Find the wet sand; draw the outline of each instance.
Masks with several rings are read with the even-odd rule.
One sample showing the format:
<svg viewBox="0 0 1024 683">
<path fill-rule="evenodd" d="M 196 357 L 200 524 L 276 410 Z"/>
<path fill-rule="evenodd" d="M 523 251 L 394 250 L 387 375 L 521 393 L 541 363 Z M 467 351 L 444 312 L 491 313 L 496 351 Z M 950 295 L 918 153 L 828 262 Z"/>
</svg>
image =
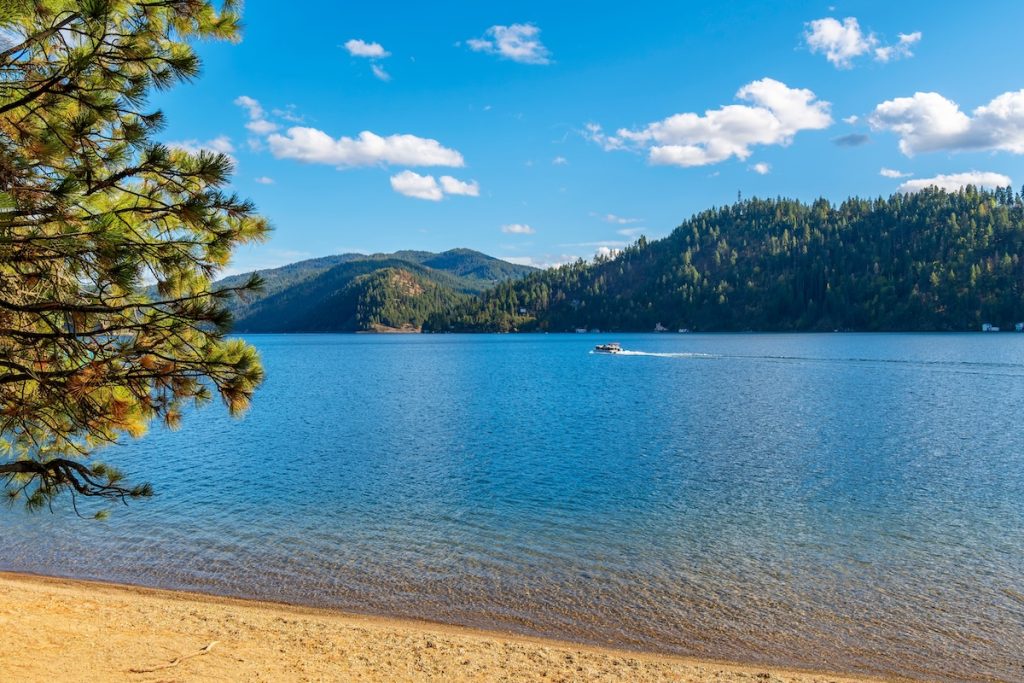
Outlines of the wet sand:
<svg viewBox="0 0 1024 683">
<path fill-rule="evenodd" d="M 571 643 L 474 630 L 417 621 L 365 616 L 303 607 L 85 581 L 0 573 L 0 630 L 5 644 L 0 648 L 0 679 L 7 681 L 357 681 L 673 681 L 836 683 L 871 679 L 731 664 L 591 647 Z"/>
</svg>

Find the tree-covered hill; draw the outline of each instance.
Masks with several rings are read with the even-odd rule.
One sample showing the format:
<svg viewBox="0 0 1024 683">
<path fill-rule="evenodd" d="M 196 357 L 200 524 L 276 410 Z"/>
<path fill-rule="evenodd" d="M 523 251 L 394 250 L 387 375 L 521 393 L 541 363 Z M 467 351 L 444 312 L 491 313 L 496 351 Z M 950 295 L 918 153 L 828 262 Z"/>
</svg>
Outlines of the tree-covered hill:
<svg viewBox="0 0 1024 683">
<path fill-rule="evenodd" d="M 445 312 L 468 301 L 471 294 L 477 294 L 509 278 L 521 277 L 535 270 L 529 267 L 514 265 L 468 249 L 456 249 L 439 254 L 416 251 L 369 255 L 347 254 L 303 261 L 280 268 L 256 272 L 264 282 L 262 295 L 232 302 L 235 332 L 287 332 L 320 331 L 346 332 L 376 330 L 418 330 L 429 315 Z M 228 286 L 248 279 L 251 273 L 223 279 L 217 286 Z"/>
<path fill-rule="evenodd" d="M 503 283 L 479 297 L 429 317 L 425 331 L 561 331 L 582 327 L 615 330 L 651 330 L 659 323 L 667 327 L 710 331 L 777 330 L 975 330 L 983 321 L 1008 326 L 1024 318 L 1024 200 L 1007 188 L 990 192 L 967 188 L 953 194 L 936 189 L 872 200 L 852 198 L 836 206 L 823 199 L 810 204 L 786 199 L 751 199 L 696 214 L 662 240 L 647 242 L 643 238 L 614 258 L 572 264 Z"/>
</svg>

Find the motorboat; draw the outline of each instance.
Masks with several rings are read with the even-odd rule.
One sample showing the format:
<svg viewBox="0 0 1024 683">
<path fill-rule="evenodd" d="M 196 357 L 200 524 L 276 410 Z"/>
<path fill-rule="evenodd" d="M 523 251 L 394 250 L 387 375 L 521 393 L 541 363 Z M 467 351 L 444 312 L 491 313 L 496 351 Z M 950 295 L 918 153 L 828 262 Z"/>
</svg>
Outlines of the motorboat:
<svg viewBox="0 0 1024 683">
<path fill-rule="evenodd" d="M 620 343 L 616 342 L 609 343 L 596 345 L 594 349 L 594 353 L 617 354 L 622 353 L 622 349 Z"/>
</svg>

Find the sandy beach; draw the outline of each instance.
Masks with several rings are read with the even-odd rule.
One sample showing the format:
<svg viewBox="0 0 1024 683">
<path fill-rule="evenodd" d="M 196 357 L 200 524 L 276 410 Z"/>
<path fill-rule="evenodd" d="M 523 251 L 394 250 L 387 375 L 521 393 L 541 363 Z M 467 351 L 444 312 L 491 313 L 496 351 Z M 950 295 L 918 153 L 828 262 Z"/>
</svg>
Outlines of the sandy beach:
<svg viewBox="0 0 1024 683">
<path fill-rule="evenodd" d="M 0 573 L 0 629 L 6 642 L 0 652 L 0 679 L 9 681 L 438 681 L 732 681 L 843 682 L 868 679 L 720 663 L 613 650 L 414 621 L 362 616 L 316 609 L 102 583 Z"/>
</svg>

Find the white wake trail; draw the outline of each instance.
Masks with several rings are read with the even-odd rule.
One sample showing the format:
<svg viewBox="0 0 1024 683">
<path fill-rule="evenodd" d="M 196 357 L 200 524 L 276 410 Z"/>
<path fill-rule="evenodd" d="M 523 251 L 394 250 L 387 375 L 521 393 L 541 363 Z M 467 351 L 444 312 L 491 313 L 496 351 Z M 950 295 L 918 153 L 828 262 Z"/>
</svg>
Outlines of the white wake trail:
<svg viewBox="0 0 1024 683">
<path fill-rule="evenodd" d="M 639 356 L 669 358 L 695 358 L 704 359 L 719 358 L 720 355 L 694 352 L 649 352 L 629 350 L 624 349 L 618 353 L 606 355 L 627 356 Z"/>
</svg>

